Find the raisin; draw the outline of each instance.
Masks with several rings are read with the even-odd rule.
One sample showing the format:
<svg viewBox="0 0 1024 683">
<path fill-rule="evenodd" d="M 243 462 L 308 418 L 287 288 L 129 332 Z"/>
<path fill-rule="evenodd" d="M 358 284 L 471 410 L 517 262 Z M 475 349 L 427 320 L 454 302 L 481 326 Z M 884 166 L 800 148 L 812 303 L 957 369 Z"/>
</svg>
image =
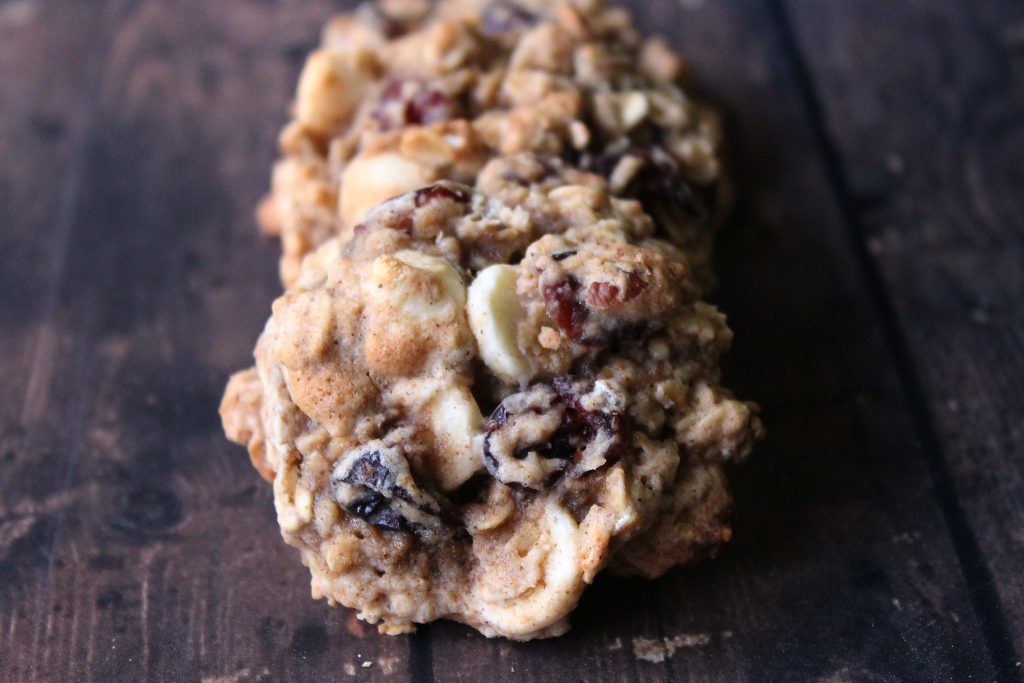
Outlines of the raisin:
<svg viewBox="0 0 1024 683">
<path fill-rule="evenodd" d="M 650 322 L 633 322 L 618 326 L 606 333 L 605 343 L 610 344 L 614 344 L 620 342 L 629 342 L 648 338 L 658 328 Z"/>
<path fill-rule="evenodd" d="M 578 295 L 580 285 L 577 279 L 571 275 L 559 283 L 544 285 L 543 290 L 543 296 L 547 313 L 559 328 L 566 332 L 571 339 L 578 340 L 582 337 L 584 328 L 589 312 L 584 304 L 579 300 Z"/>
<path fill-rule="evenodd" d="M 411 524 L 392 509 L 387 498 L 378 493 L 372 493 L 353 502 L 348 509 L 355 515 L 375 526 L 393 531 L 409 532 L 415 530 Z"/>
<path fill-rule="evenodd" d="M 420 189 L 415 192 L 414 201 L 416 208 L 421 208 L 425 205 L 439 199 L 468 204 L 470 200 L 469 194 L 461 189 L 445 184 L 438 183 Z"/>
<path fill-rule="evenodd" d="M 413 532 L 423 538 L 430 534 L 449 531 L 440 506 L 436 499 L 416 484 L 400 446 L 379 441 L 375 441 L 352 450 L 342 456 L 337 463 L 331 476 L 333 497 L 348 512 L 374 526 L 392 531 Z"/>
<path fill-rule="evenodd" d="M 494 411 L 490 417 L 488 422 L 487 429 L 492 432 L 495 428 L 506 425 L 508 417 L 507 407 L 503 404 L 500 404 Z"/>
<path fill-rule="evenodd" d="M 504 483 L 541 488 L 566 472 L 573 476 L 580 476 L 615 460 L 625 442 L 626 432 L 622 414 L 615 410 L 587 410 L 582 405 L 582 396 L 597 389 L 596 383 L 567 375 L 559 377 L 508 397 L 501 403 L 499 420 L 493 417 L 487 424 L 483 447 L 484 464 L 493 476 Z M 551 416 L 556 418 L 553 426 Z"/>
<path fill-rule="evenodd" d="M 658 144 L 645 147 L 630 147 L 623 151 L 594 156 L 586 156 L 582 161 L 582 167 L 606 177 L 611 176 L 621 159 L 627 156 L 637 157 L 642 163 L 631 181 L 622 192 L 623 196 L 638 199 L 653 215 L 656 220 L 662 221 L 666 218 L 670 220 L 701 223 L 707 220 L 710 213 L 706 201 L 694 186 L 684 176 L 676 160 Z"/>
<path fill-rule="evenodd" d="M 381 489 L 389 485 L 390 472 L 381 461 L 381 455 L 379 451 L 370 451 L 363 454 L 351 465 L 347 474 L 340 481 L 351 484 L 359 484 L 376 489 Z"/>
<path fill-rule="evenodd" d="M 552 259 L 557 262 L 560 262 L 568 258 L 577 254 L 579 252 L 576 250 L 568 250 L 552 255 Z"/>
</svg>

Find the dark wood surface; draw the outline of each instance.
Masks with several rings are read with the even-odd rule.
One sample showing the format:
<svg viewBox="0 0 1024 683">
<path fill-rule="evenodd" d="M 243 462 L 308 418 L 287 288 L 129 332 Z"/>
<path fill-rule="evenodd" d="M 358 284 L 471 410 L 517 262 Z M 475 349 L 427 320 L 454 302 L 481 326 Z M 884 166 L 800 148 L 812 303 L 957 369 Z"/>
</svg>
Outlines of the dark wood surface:
<svg viewBox="0 0 1024 683">
<path fill-rule="evenodd" d="M 263 191 L 296 74 L 323 21 L 345 3 L 255 0 L 2 0 L 0 4 L 0 680 L 123 681 L 372 680 L 643 680 L 792 681 L 1021 680 L 1024 651 L 1024 131 L 1024 5 L 1013 0 L 660 0 L 631 4 L 644 28 L 662 33 L 688 56 L 707 93 L 727 111 L 740 194 L 737 212 L 719 245 L 720 303 L 738 336 L 725 371 L 731 387 L 762 404 L 771 436 L 750 462 L 733 473 L 739 503 L 735 539 L 720 559 L 649 583 L 601 577 L 583 598 L 568 637 L 527 644 L 488 640 L 459 625 L 436 623 L 409 637 L 384 638 L 343 610 L 310 600 L 306 571 L 278 536 L 270 494 L 239 449 L 223 441 L 215 409 L 227 374 L 246 364 L 277 287 L 275 246 L 256 236 L 251 210 Z M 681 647 L 657 664 L 636 656 L 639 639 L 674 639 Z"/>
</svg>

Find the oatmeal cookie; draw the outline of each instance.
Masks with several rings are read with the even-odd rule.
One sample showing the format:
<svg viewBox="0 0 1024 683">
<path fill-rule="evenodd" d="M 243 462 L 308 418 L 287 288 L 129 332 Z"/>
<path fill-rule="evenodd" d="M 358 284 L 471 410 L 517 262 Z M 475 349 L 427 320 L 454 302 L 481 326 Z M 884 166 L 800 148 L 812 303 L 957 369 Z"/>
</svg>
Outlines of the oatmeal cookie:
<svg viewBox="0 0 1024 683">
<path fill-rule="evenodd" d="M 564 173 L 589 176 L 585 183 L 617 197 L 639 199 L 655 221 L 657 234 L 685 250 L 690 258 L 690 282 L 705 289 L 711 281 L 709 258 L 712 235 L 730 195 L 722 173 L 720 129 L 716 115 L 684 91 L 685 64 L 661 40 L 641 38 L 623 9 L 606 7 L 600 0 L 575 0 L 571 2 L 482 0 L 382 0 L 331 21 L 324 30 L 320 47 L 310 55 L 301 74 L 291 119 L 279 137 L 281 156 L 274 169 L 271 192 L 260 206 L 259 216 L 264 232 L 280 235 L 283 251 L 280 275 L 287 286 L 298 276 L 302 257 L 332 237 L 347 239 L 368 210 L 382 201 L 441 179 L 463 182 L 491 195 L 497 171 L 488 162 L 499 159 L 519 183 L 546 182 Z M 536 203 L 522 206 L 527 212 L 541 208 Z M 526 163 L 535 165 L 524 173 L 515 172 Z"/>
<path fill-rule="evenodd" d="M 701 285 L 692 281 L 693 258 L 634 200 L 614 195 L 605 180 L 556 160 L 523 151 L 489 160 L 471 186 L 446 180 L 421 186 L 370 208 L 345 236 L 328 240 L 306 256 L 273 311 L 256 347 L 256 367 L 233 376 L 220 409 L 228 437 L 247 446 L 259 473 L 272 482 L 280 529 L 311 571 L 313 595 L 357 609 L 359 617 L 394 635 L 439 618 L 459 620 L 487 635 L 522 640 L 564 634 L 576 602 L 601 569 L 649 577 L 714 554 L 729 537 L 730 494 L 722 467 L 745 457 L 762 430 L 754 405 L 735 400 L 719 383 L 718 359 L 732 341 L 723 316 L 700 299 Z"/>
</svg>

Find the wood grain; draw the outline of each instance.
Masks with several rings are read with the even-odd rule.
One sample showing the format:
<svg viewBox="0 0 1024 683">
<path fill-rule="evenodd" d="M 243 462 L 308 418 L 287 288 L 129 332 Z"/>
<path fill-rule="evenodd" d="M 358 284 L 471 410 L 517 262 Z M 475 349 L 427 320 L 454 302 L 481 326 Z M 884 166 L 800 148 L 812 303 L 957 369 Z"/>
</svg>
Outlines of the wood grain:
<svg viewBox="0 0 1024 683">
<path fill-rule="evenodd" d="M 52 356 L 66 338 L 49 315 L 57 304 L 53 283 L 64 266 L 86 148 L 95 120 L 95 88 L 105 48 L 96 38 L 109 35 L 103 21 L 117 24 L 115 3 L 99 3 L 91 11 L 82 6 L 63 11 L 55 4 L 11 4 L 0 12 L 0 174 L 0 297 L 0 451 L 0 634 L 0 671 L 12 679 L 27 678 L 42 665 L 54 620 L 46 577 L 56 560 L 52 552 L 58 521 L 73 495 L 66 491 L 56 475 L 60 460 L 50 435 L 61 421 L 55 410 L 45 427 L 29 425 L 22 417 L 44 412 L 45 389 L 53 370 Z"/>
<path fill-rule="evenodd" d="M 852 2 L 786 3 L 822 119 L 823 143 L 834 156 L 833 184 L 844 198 L 845 210 L 872 276 L 884 290 L 882 305 L 892 315 L 887 335 L 904 358 L 904 383 L 919 401 L 918 428 L 931 449 L 947 519 L 957 536 L 958 551 L 1002 673 L 1017 673 L 1024 643 L 1024 587 L 1019 560 L 1024 554 L 1024 391 L 1024 241 L 1020 218 L 1024 208 L 1024 9 L 1019 2 L 934 0 L 926 3 Z"/>
<path fill-rule="evenodd" d="M 738 335 L 726 372 L 731 387 L 763 404 L 771 437 L 751 462 L 735 472 L 738 505 L 735 540 L 720 559 L 651 583 L 602 577 L 584 597 L 566 638 L 524 645 L 488 640 L 454 623 L 431 624 L 412 637 L 382 638 L 346 611 L 310 599 L 307 572 L 279 537 L 269 491 L 238 449 L 222 440 L 215 409 L 226 375 L 245 364 L 276 292 L 276 247 L 256 236 L 251 211 L 266 185 L 275 142 L 300 64 L 327 16 L 351 3 L 225 0 L 117 0 L 88 4 L 10 0 L 0 4 L 0 572 L 0 680 L 41 680 L 364 680 L 991 680 L 1012 677 L 990 632 L 991 611 L 977 600 L 949 506 L 962 504 L 994 578 L 1009 577 L 1011 555 L 988 545 L 986 535 L 1019 531 L 1012 505 L 1010 473 L 971 472 L 999 494 L 980 512 L 981 491 L 948 484 L 930 451 L 935 439 L 958 482 L 967 456 L 1005 464 L 1019 445 L 1011 423 L 1003 433 L 1005 452 L 980 449 L 973 425 L 936 418 L 950 387 L 965 387 L 963 411 L 980 426 L 1018 416 L 1019 402 L 1000 412 L 998 394 L 1013 388 L 992 371 L 1020 345 L 1019 328 L 990 316 L 991 346 L 968 325 L 940 336 L 943 315 L 962 314 L 975 282 L 1003 309 L 1011 305 L 1013 264 L 1022 239 L 1007 232 L 1023 181 L 983 171 L 1004 184 L 971 209 L 995 217 L 980 235 L 935 244 L 949 273 L 935 274 L 883 239 L 878 280 L 866 269 L 837 169 L 853 178 L 877 176 L 875 156 L 856 161 L 866 134 L 850 122 L 829 124 L 842 154 L 830 155 L 801 64 L 811 64 L 811 91 L 834 122 L 860 77 L 814 51 L 796 53 L 786 16 L 764 1 L 638 3 L 640 21 L 688 54 L 710 95 L 729 112 L 740 194 L 737 215 L 720 243 L 721 303 Z M 885 199 L 922 217 L 929 174 Z M 992 0 L 982 4 L 966 42 L 984 43 L 983 27 L 1016 15 Z M 901 349 L 879 299 L 900 314 L 920 303 L 929 315 L 899 318 L 909 343 Z M 794 13 L 802 46 L 829 11 L 802 7 Z M 957 279 L 965 264 L 979 266 L 998 250 L 1005 256 L 979 280 Z M 637 657 L 645 640 L 677 647 L 661 662 Z M 1017 594 L 999 582 L 1000 609 L 1013 616 Z M 905 354 L 924 379 L 917 394 L 906 380 Z M 1012 148 L 1012 125 L 982 125 Z M 891 89 L 900 80 L 880 66 L 870 77 Z M 904 126 L 930 121 L 928 111 L 907 110 Z M 1006 47 L 1002 69 L 1019 79 L 1019 66 Z M 916 416 L 923 408 L 938 427 L 931 438 Z M 1017 101 L 992 91 L 993 111 Z M 1000 152 L 997 168 L 1015 168 L 1012 155 Z M 961 307 L 938 300 L 941 291 L 953 291 Z"/>
<path fill-rule="evenodd" d="M 51 680 L 303 679 L 322 671 L 361 670 L 362 663 L 408 677 L 408 640 L 378 638 L 344 612 L 310 600 L 307 574 L 279 539 L 268 489 L 258 485 L 243 457 L 221 437 L 215 408 L 227 372 L 245 361 L 277 287 L 274 249 L 255 235 L 251 210 L 265 186 L 275 138 L 300 62 L 331 8 L 323 3 L 302 6 L 142 2 L 117 7 L 115 26 L 89 37 L 89 49 L 101 50 L 99 78 L 82 84 L 96 110 L 76 168 L 78 188 L 69 201 L 66 255 L 48 283 L 53 305 L 25 323 L 59 331 L 58 343 L 41 352 L 43 371 L 19 416 L 26 434 L 3 481 L 3 500 L 19 514 L 4 566 L 0 612 L 4 678 Z M 83 17 L 71 18 L 59 42 L 81 33 Z M 60 11 L 56 6 L 40 8 L 39 21 Z M 82 107 L 69 98 L 60 105 L 75 112 Z M 63 57 L 46 66 L 59 72 Z"/>
</svg>

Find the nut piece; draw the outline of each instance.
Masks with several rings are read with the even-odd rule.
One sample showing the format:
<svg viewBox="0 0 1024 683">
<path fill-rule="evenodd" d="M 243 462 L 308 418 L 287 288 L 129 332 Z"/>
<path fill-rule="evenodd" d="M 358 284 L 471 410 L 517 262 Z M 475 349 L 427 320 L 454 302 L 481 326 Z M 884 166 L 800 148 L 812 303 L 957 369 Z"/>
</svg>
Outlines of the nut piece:
<svg viewBox="0 0 1024 683">
<path fill-rule="evenodd" d="M 337 132 L 348 122 L 359 103 L 366 94 L 379 74 L 379 66 L 372 52 L 362 49 L 355 48 L 338 50 L 318 50 L 309 56 L 300 77 L 295 107 L 296 119 L 311 131 L 321 136 L 328 136 Z"/>
</svg>

